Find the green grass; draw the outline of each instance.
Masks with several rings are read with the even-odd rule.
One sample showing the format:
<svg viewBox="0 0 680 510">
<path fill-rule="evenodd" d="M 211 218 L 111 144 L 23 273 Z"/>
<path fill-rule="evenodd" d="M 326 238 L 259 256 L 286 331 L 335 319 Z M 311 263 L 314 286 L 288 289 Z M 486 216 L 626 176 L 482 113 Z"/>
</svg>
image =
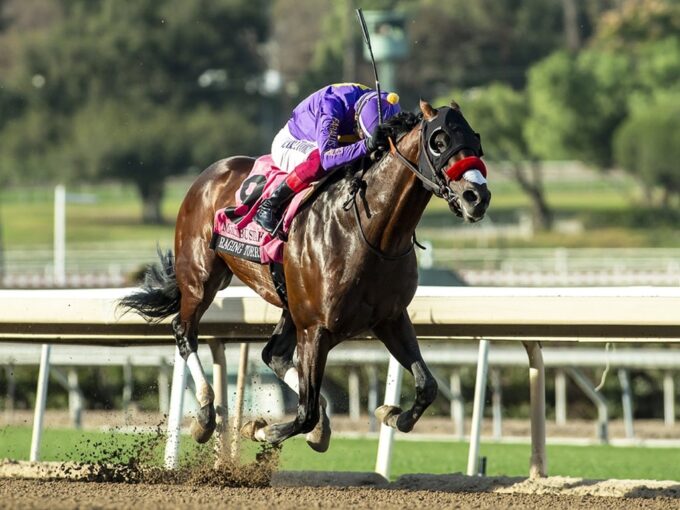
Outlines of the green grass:
<svg viewBox="0 0 680 510">
<path fill-rule="evenodd" d="M 130 186 L 114 185 L 88 186 L 68 189 L 69 194 L 86 194 L 94 201 L 83 203 L 68 201 L 66 211 L 66 243 L 107 242 L 128 242 L 145 241 L 152 245 L 159 241 L 165 245 L 173 239 L 175 218 L 182 199 L 190 183 L 182 181 L 170 184 L 161 208 L 167 224 L 161 225 L 144 225 L 141 220 L 142 205 L 134 189 Z M 53 242 L 53 189 L 11 189 L 0 192 L 0 217 L 2 224 L 4 242 L 6 247 L 48 245 Z"/>
<path fill-rule="evenodd" d="M 582 182 L 567 179 L 545 182 L 546 196 L 558 219 L 578 219 L 586 225 L 584 233 L 566 236 L 555 232 L 540 233 L 530 240 L 512 238 L 484 241 L 484 247 L 551 247 L 555 246 L 576 247 L 639 247 L 654 246 L 673 247 L 680 246 L 680 233 L 676 228 L 676 217 L 663 218 L 656 211 L 640 206 L 639 189 L 631 178 L 610 178 L 599 175 Z M 194 178 L 185 177 L 168 182 L 162 208 L 166 225 L 144 225 L 141 221 L 141 204 L 134 186 L 119 184 L 85 185 L 68 188 L 70 194 L 86 194 L 95 200 L 91 203 L 69 202 L 67 206 L 67 243 L 144 243 L 152 247 L 158 242 L 163 246 L 171 246 L 174 233 L 174 222 L 180 203 Z M 53 188 L 12 188 L 0 190 L 0 222 L 4 244 L 7 248 L 37 246 L 49 247 L 52 243 L 53 207 Z M 515 223 L 520 215 L 530 213 L 530 202 L 515 181 L 506 179 L 490 180 L 493 196 L 486 223 Z M 444 201 L 434 198 L 430 203 L 420 224 L 430 234 L 432 228 L 449 228 L 460 225 Z M 479 240 L 473 239 L 461 240 L 449 237 L 444 240 L 430 239 L 438 246 L 478 246 Z"/>
<path fill-rule="evenodd" d="M 680 480 L 680 465 L 677 461 L 680 450 L 672 448 L 655 448 L 592 446 L 564 446 L 550 445 L 547 450 L 549 474 L 554 475 L 595 478 Z M 124 462 L 132 451 L 136 451 L 140 435 L 51 429 L 46 429 L 43 437 L 42 460 L 96 461 L 105 459 Z M 322 454 L 314 453 L 301 438 L 293 438 L 285 443 L 282 450 L 280 468 L 286 470 L 374 471 L 378 440 L 333 438 L 329 452 Z M 393 452 L 392 477 L 408 473 L 426 473 L 439 474 L 465 471 L 468 448 L 465 442 L 397 441 Z M 480 454 L 487 457 L 487 475 L 527 476 L 530 451 L 529 445 L 482 443 Z M 28 459 L 31 431 L 29 427 L 5 427 L 0 430 L 0 458 Z M 253 443 L 244 443 L 244 458 L 252 461 L 257 448 Z M 189 437 L 183 437 L 183 451 L 190 451 L 194 446 Z M 163 445 L 161 441 L 156 450 L 156 460 L 161 458 Z"/>
</svg>

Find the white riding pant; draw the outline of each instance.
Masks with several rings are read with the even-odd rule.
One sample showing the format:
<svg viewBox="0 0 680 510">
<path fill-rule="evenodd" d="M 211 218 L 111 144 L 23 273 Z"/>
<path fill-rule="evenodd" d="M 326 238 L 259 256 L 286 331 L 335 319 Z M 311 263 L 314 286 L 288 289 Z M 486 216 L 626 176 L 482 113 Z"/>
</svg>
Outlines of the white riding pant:
<svg viewBox="0 0 680 510">
<path fill-rule="evenodd" d="M 315 142 L 306 140 L 300 140 L 294 137 L 290 132 L 287 125 L 284 126 L 273 139 L 271 150 L 271 155 L 274 162 L 281 170 L 290 173 L 300 164 L 306 160 L 311 152 L 319 147 Z"/>
</svg>

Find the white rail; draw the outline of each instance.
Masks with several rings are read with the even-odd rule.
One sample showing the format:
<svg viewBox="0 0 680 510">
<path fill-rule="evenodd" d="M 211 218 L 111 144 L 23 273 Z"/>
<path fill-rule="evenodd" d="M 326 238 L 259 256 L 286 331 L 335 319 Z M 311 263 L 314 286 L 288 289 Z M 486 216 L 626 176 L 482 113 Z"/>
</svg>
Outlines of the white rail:
<svg viewBox="0 0 680 510">
<path fill-rule="evenodd" d="M 545 422 L 544 366 L 538 342 L 573 340 L 579 341 L 674 342 L 680 340 L 680 288 L 522 288 L 420 287 L 408 310 L 419 335 L 434 338 L 473 338 L 522 340 L 531 357 L 532 454 L 530 472 L 534 476 L 545 476 Z M 0 341 L 60 344 L 103 345 L 122 345 L 172 343 L 168 324 L 148 325 L 135 315 L 117 316 L 115 302 L 133 289 L 105 289 L 101 290 L 36 291 L 0 291 Z M 280 310 L 262 301 L 251 289 L 234 287 L 221 292 L 202 320 L 202 337 L 228 342 L 264 340 L 280 317 Z"/>
</svg>

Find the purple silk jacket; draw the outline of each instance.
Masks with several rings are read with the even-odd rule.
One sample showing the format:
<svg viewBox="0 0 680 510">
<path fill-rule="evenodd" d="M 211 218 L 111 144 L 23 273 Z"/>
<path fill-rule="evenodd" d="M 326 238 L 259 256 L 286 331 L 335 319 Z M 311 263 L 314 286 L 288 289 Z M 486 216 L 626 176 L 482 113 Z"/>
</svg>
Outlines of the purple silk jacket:
<svg viewBox="0 0 680 510">
<path fill-rule="evenodd" d="M 294 109 L 287 125 L 292 135 L 297 139 L 313 141 L 318 145 L 321 158 L 321 165 L 327 171 L 348 163 L 367 154 L 366 144 L 364 139 L 348 144 L 344 144 L 339 141 L 338 137 L 342 135 L 355 135 L 355 111 L 354 106 L 360 97 L 373 90 L 363 85 L 352 83 L 341 83 L 325 87 L 307 97 Z"/>
</svg>

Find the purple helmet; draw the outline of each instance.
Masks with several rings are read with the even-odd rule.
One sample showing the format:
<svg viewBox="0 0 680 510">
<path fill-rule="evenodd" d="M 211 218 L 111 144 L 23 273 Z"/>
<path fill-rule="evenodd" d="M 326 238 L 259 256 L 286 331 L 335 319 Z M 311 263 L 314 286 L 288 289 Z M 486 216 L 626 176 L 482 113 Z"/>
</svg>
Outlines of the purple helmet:
<svg viewBox="0 0 680 510">
<path fill-rule="evenodd" d="M 366 138 L 369 138 L 379 123 L 378 113 L 377 92 L 373 91 L 360 97 L 355 107 L 357 121 L 358 125 Z M 384 121 L 395 115 L 401 111 L 399 103 L 399 96 L 394 93 L 381 92 L 381 101 L 383 120 Z"/>
</svg>

